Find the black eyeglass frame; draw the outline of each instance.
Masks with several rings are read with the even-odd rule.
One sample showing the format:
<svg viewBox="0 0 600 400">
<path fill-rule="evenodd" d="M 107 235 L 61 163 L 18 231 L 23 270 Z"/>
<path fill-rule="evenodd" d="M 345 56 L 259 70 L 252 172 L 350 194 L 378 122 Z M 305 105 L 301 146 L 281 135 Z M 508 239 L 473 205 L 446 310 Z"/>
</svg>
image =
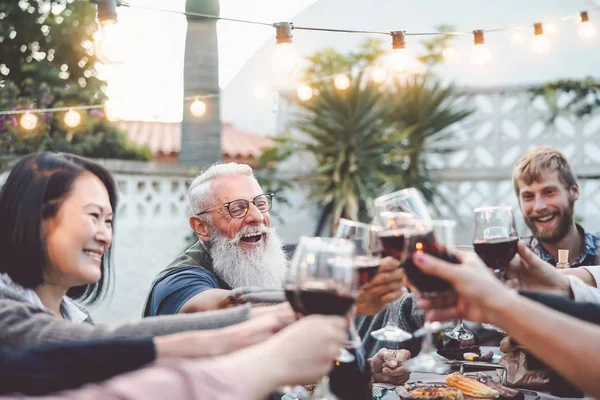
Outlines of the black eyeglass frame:
<svg viewBox="0 0 600 400">
<path fill-rule="evenodd" d="M 247 214 L 249 210 L 250 203 L 254 204 L 258 208 L 256 204 L 257 199 L 263 196 L 267 199 L 268 205 L 268 209 L 263 211 L 259 210 L 261 213 L 265 213 L 269 211 L 272 207 L 273 199 L 275 193 L 272 192 L 268 193 L 264 193 L 257 196 L 250 201 L 243 199 L 236 199 L 208 209 L 198 213 L 195 215 L 200 216 L 206 214 L 209 212 L 222 207 L 226 208 L 231 218 L 238 219 L 244 218 Z M 233 216 L 230 209 L 230 204 L 240 201 L 245 202 L 244 210 L 243 214 L 237 216 Z"/>
</svg>

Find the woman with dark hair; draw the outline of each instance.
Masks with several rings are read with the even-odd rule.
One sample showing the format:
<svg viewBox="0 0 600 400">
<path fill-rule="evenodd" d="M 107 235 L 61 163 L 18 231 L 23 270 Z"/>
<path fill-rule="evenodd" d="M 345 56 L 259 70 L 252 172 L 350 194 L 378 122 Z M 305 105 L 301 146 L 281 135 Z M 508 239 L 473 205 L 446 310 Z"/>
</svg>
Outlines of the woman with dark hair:
<svg viewBox="0 0 600 400">
<path fill-rule="evenodd" d="M 102 298 L 111 276 L 110 255 L 115 219 L 113 213 L 117 206 L 117 194 L 116 185 L 109 172 L 100 165 L 73 155 L 42 152 L 25 156 L 14 165 L 0 193 L 0 345 L 5 344 L 16 348 L 52 342 L 86 340 L 104 337 L 153 337 L 184 331 L 220 328 L 247 320 L 251 314 L 248 306 L 221 311 L 146 319 L 140 322 L 118 326 L 95 326 L 86 310 L 71 300 L 75 299 L 91 304 Z M 198 332 L 198 344 L 204 341 L 211 352 L 224 353 L 264 339 L 264 333 L 273 333 L 271 324 L 265 323 L 253 329 L 255 334 L 245 335 L 241 324 L 237 334 L 219 335 L 219 331 Z M 275 312 L 285 319 L 292 312 L 283 306 L 275 306 Z"/>
</svg>

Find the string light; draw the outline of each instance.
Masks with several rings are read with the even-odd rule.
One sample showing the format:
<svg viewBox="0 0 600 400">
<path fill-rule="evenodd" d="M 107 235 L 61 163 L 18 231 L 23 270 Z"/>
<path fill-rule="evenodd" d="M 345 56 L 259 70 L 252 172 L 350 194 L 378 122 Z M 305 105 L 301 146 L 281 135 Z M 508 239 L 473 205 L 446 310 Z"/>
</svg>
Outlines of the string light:
<svg viewBox="0 0 600 400">
<path fill-rule="evenodd" d="M 64 116 L 64 122 L 67 127 L 74 128 L 78 126 L 81 123 L 82 119 L 81 114 L 73 109 L 68 109 L 70 110 L 66 112 Z"/>
<path fill-rule="evenodd" d="M 26 130 L 30 131 L 36 128 L 38 121 L 38 117 L 34 114 L 28 111 L 23 114 L 20 118 L 19 122 L 21 127 Z"/>
<path fill-rule="evenodd" d="M 473 65 L 480 66 L 488 65 L 491 61 L 491 53 L 484 41 L 484 35 L 483 30 L 473 30 L 474 40 L 474 45 L 470 56 L 470 60 Z"/>
<path fill-rule="evenodd" d="M 345 74 L 339 74 L 335 76 L 334 81 L 334 85 L 337 89 L 341 90 L 345 90 L 349 88 L 350 86 L 350 81 L 349 77 Z"/>
<path fill-rule="evenodd" d="M 299 63 L 299 58 L 292 41 L 293 36 L 292 33 L 292 24 L 288 22 L 281 22 L 273 24 L 276 30 L 276 47 L 273 62 L 274 69 L 280 74 L 284 76 L 291 76 L 297 71 Z"/>
<path fill-rule="evenodd" d="M 558 27 L 556 23 L 554 22 L 547 22 L 543 24 L 543 26 L 544 32 L 548 35 L 552 36 L 556 34 L 558 31 Z"/>
<path fill-rule="evenodd" d="M 391 31 L 392 41 L 392 57 L 391 59 L 393 68 L 396 72 L 401 73 L 408 72 L 412 64 L 411 55 L 406 51 L 405 32 L 403 31 Z"/>
<path fill-rule="evenodd" d="M 374 83 L 379 84 L 380 84 L 386 81 L 388 75 L 388 71 L 385 68 L 377 66 L 372 69 L 371 74 L 371 79 Z"/>
<path fill-rule="evenodd" d="M 580 14 L 580 18 L 579 35 L 585 40 L 591 40 L 596 34 L 596 28 L 591 22 L 587 11 L 582 11 Z"/>
<path fill-rule="evenodd" d="M 539 55 L 547 53 L 549 51 L 550 45 L 549 41 L 544 34 L 544 29 L 542 23 L 534 23 L 534 38 L 532 44 L 532 50 L 535 54 L 539 54 Z"/>
<path fill-rule="evenodd" d="M 297 88 L 297 92 L 298 98 L 302 101 L 306 101 L 310 100 L 313 96 L 313 89 L 308 85 L 304 83 L 300 83 Z"/>
<path fill-rule="evenodd" d="M 197 117 L 201 117 L 206 113 L 207 107 L 205 103 L 199 99 L 195 99 L 191 104 L 190 107 L 190 111 L 193 116 Z"/>
<path fill-rule="evenodd" d="M 125 51 L 123 44 L 123 35 L 117 24 L 117 14 L 116 10 L 117 0 L 94 0 L 97 4 L 97 14 L 100 26 L 95 42 L 95 53 L 100 62 L 104 64 L 117 64 L 122 63 L 124 59 Z"/>
</svg>

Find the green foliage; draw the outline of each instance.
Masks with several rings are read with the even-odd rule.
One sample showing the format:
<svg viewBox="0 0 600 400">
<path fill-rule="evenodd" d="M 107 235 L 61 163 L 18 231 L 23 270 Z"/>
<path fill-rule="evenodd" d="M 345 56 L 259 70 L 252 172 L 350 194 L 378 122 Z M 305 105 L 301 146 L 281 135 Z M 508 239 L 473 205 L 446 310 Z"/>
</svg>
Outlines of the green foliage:
<svg viewBox="0 0 600 400">
<path fill-rule="evenodd" d="M 389 85 L 376 85 L 362 72 L 356 72 L 351 75 L 351 86 L 343 91 L 335 89 L 330 79 L 323 79 L 312 85 L 318 95 L 305 102 L 293 99 L 301 110 L 294 116 L 291 127 L 300 134 L 278 138 L 276 147 L 264 151 L 259 160 L 263 164 L 282 162 L 299 153 L 309 157 L 315 168 L 306 174 L 300 173 L 286 180 L 287 184 L 307 185 L 310 190 L 310 199 L 318 204 L 322 211 L 315 234 L 320 234 L 329 223 L 331 228 L 336 226 L 340 218 L 368 221 L 371 200 L 387 190 L 411 186 L 419 188 L 430 202 L 438 196 L 427 165 L 426 155 L 445 153 L 451 150 L 440 145 L 450 134 L 448 127 L 469 115 L 471 111 L 460 108 L 454 101 L 455 87 L 442 85 L 430 74 L 400 79 Z M 308 58 L 310 65 L 305 72 L 305 78 L 313 81 L 337 73 L 365 70 L 369 66 L 378 65 L 385 51 L 381 42 L 368 40 L 355 52 L 343 54 L 333 49 L 320 50 Z M 441 59 L 436 56 L 447 44 L 448 37 L 444 40 L 428 43 L 424 57 L 430 68 Z"/>
<path fill-rule="evenodd" d="M 103 90 L 106 83 L 96 77 L 93 36 L 97 29 L 95 5 L 88 1 L 58 0 L 17 0 L 0 3 L 0 75 L 3 81 L 0 88 L 0 110 L 16 110 L 105 104 L 106 98 Z M 101 110 L 81 111 L 83 122 L 78 128 L 71 129 L 63 124 L 64 113 L 38 114 L 38 126 L 32 131 L 26 131 L 18 124 L 20 115 L 0 116 L 0 154 L 13 154 L 17 155 L 44 150 L 64 151 L 91 157 L 123 158 L 147 160 L 152 157 L 147 149 L 138 149 L 127 143 L 125 135 L 109 122 Z"/>
<path fill-rule="evenodd" d="M 531 89 L 532 97 L 542 96 L 549 108 L 551 113 L 549 123 L 552 123 L 561 112 L 569 112 L 573 113 L 580 118 L 591 114 L 600 107 L 600 83 L 591 77 L 588 77 L 582 80 L 560 80 L 546 83 L 545 85 L 537 87 Z M 558 101 L 558 97 L 564 94 L 570 95 L 570 99 L 565 106 L 559 108 Z"/>
</svg>

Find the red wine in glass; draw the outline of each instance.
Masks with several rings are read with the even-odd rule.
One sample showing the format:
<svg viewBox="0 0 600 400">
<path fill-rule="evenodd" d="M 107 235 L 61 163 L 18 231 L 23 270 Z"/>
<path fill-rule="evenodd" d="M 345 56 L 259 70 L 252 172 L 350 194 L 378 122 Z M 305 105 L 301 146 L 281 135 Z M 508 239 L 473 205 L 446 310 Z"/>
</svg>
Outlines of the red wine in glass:
<svg viewBox="0 0 600 400">
<path fill-rule="evenodd" d="M 366 256 L 355 256 L 354 266 L 357 272 L 357 276 L 359 287 L 371 281 L 375 277 L 377 273 L 379 268 L 380 260 L 377 258 Z"/>
<path fill-rule="evenodd" d="M 304 315 L 320 314 L 321 315 L 338 315 L 342 316 L 349 312 L 355 302 L 355 298 L 349 295 L 341 294 L 336 289 L 319 288 L 303 287 L 299 293 L 299 299 L 302 306 Z"/>
<path fill-rule="evenodd" d="M 424 252 L 442 260 L 452 263 L 459 263 L 458 259 L 452 254 L 447 251 L 446 247 L 437 242 L 433 231 L 424 232 L 409 234 L 407 238 L 406 258 L 403 262 L 403 266 L 408 279 L 422 294 L 428 294 L 439 293 L 452 290 L 451 284 L 445 280 L 429 275 L 425 273 L 413 263 L 413 255 L 418 252 Z"/>
<path fill-rule="evenodd" d="M 285 285 L 284 292 L 287 300 L 290 304 L 295 313 L 299 315 L 304 315 L 305 313 L 301 301 L 300 301 L 296 285 L 294 284 Z"/>
<path fill-rule="evenodd" d="M 403 260 L 405 244 L 405 240 L 404 231 L 400 229 L 394 229 L 390 230 L 384 230 L 379 233 L 379 237 L 383 247 L 383 252 L 385 256 L 390 256 L 400 261 Z"/>
<path fill-rule="evenodd" d="M 517 249 L 518 237 L 514 236 L 509 237 L 482 240 L 475 240 L 473 244 L 475 252 L 485 263 L 491 270 L 500 270 L 506 268 L 509 263 L 517 253 Z"/>
<path fill-rule="evenodd" d="M 373 382 L 372 372 L 363 347 L 359 347 L 346 350 L 354 356 L 354 360 L 347 362 L 336 360 L 332 369 L 329 375 L 329 379 L 331 391 L 341 400 L 373 400 L 372 384 Z"/>
</svg>

